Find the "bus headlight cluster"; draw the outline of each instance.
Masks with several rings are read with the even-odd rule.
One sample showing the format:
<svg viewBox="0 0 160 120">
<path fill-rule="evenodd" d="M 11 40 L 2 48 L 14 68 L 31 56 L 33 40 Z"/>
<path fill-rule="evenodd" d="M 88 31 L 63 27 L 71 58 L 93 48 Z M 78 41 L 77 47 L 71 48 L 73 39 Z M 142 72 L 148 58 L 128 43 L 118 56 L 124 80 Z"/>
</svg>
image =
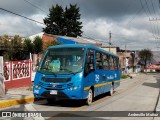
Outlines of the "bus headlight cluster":
<svg viewBox="0 0 160 120">
<path fill-rule="evenodd" d="M 70 91 L 75 90 L 82 87 L 80 86 L 72 86 L 74 87 L 70 87 L 69 90 L 72 90 Z"/>
<path fill-rule="evenodd" d="M 36 90 L 37 89 L 41 89 L 41 87 L 37 85 L 35 85 Z"/>
</svg>

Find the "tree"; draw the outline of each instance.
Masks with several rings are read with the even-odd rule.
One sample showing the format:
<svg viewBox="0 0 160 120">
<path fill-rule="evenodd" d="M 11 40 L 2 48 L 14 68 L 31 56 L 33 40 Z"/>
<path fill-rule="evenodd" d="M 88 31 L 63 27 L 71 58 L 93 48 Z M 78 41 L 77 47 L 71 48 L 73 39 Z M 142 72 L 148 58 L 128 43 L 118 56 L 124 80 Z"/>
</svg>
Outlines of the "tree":
<svg viewBox="0 0 160 120">
<path fill-rule="evenodd" d="M 80 19 L 81 14 L 79 12 L 79 6 L 78 8 L 76 4 L 74 5 L 70 4 L 70 8 L 67 8 L 66 6 L 64 16 L 65 20 L 66 30 L 66 35 L 69 36 L 74 37 L 81 36 L 82 32 L 81 30 L 82 28 L 81 24 L 83 23 L 79 21 Z"/>
<path fill-rule="evenodd" d="M 42 39 L 41 37 L 37 36 L 34 38 L 33 45 L 34 43 L 34 52 L 37 54 L 42 51 L 43 44 Z"/>
<path fill-rule="evenodd" d="M 142 49 L 139 53 L 139 57 L 141 62 L 144 66 L 144 69 L 149 61 L 150 62 L 153 56 L 153 54 L 151 50 L 149 49 Z"/>
<path fill-rule="evenodd" d="M 24 50 L 28 53 L 26 54 L 33 53 L 34 49 L 33 48 L 33 44 L 29 38 L 26 38 L 24 41 Z"/>
<path fill-rule="evenodd" d="M 70 8 L 66 7 L 64 11 L 63 8 L 61 6 L 57 5 L 54 7 L 53 5 L 49 10 L 50 13 L 49 13 L 48 17 L 44 19 L 44 22 L 46 26 L 47 27 L 43 28 L 43 32 L 50 34 L 59 35 L 64 35 L 74 37 L 81 36 L 82 32 L 81 30 L 82 28 L 82 22 L 79 21 L 80 19 L 81 14 L 79 12 L 79 7 L 76 6 L 78 5 L 71 5 L 70 3 Z"/>
<path fill-rule="evenodd" d="M 64 15 L 63 17 L 64 12 L 63 8 L 57 4 L 55 7 L 53 5 L 52 8 L 49 9 L 49 13 L 50 12 L 47 18 L 44 19 L 44 23 L 46 26 L 47 27 L 43 28 L 43 32 L 50 34 L 60 35 L 64 35 L 63 27 L 64 25 Z"/>
<path fill-rule="evenodd" d="M 23 46 L 22 37 L 18 36 L 20 35 L 15 35 L 11 40 L 11 44 L 9 45 L 11 45 L 10 49 L 11 47 L 10 51 L 11 49 L 11 60 L 23 60 L 25 57 Z"/>
</svg>

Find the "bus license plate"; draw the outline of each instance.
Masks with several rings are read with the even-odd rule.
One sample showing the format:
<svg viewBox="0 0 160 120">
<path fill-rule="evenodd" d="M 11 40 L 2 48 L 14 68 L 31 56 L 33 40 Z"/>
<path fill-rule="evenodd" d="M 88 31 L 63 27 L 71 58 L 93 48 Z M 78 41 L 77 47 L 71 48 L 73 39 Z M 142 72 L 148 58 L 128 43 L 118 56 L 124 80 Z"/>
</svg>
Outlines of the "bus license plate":
<svg viewBox="0 0 160 120">
<path fill-rule="evenodd" d="M 52 90 L 51 89 L 50 94 L 55 95 L 57 95 L 57 90 Z"/>
</svg>

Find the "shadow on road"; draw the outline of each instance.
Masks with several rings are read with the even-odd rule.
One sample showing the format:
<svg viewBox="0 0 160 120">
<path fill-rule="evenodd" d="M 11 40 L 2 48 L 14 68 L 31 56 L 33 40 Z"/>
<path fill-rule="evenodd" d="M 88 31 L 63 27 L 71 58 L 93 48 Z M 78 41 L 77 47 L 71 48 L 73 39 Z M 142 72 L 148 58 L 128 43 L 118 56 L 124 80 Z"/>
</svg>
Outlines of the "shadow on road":
<svg viewBox="0 0 160 120">
<path fill-rule="evenodd" d="M 160 88 L 160 74 L 158 72 L 157 74 L 153 76 L 156 80 L 156 83 L 145 82 L 141 85 L 143 85 L 155 88 Z"/>
<path fill-rule="evenodd" d="M 80 115 L 72 113 L 61 113 L 57 115 L 46 120 L 56 120 L 54 119 L 59 120 L 74 120 L 72 119 L 76 120 L 74 119 L 79 120 L 85 119 L 88 120 L 104 120 L 103 118 L 99 118 L 95 117 L 97 118 L 91 117 L 86 116 L 88 115 Z M 109 120 L 110 119 L 106 119 L 105 117 L 105 120 Z"/>
<path fill-rule="evenodd" d="M 52 103 L 48 103 L 47 100 L 43 99 L 45 100 L 37 101 L 35 101 L 34 104 L 47 106 L 51 106 L 66 107 L 80 107 L 86 105 L 86 100 L 59 100 L 55 101 Z M 109 94 L 108 93 L 104 93 L 104 94 L 99 95 L 94 98 L 94 101 L 97 101 L 105 97 L 109 96 Z"/>
</svg>

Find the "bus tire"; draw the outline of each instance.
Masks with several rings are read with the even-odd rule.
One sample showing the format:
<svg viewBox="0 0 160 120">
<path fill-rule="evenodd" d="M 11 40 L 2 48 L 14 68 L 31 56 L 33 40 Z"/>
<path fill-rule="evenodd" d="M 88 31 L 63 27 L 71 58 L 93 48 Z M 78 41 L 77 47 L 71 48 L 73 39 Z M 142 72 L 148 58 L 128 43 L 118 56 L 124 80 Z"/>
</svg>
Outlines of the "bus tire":
<svg viewBox="0 0 160 120">
<path fill-rule="evenodd" d="M 86 104 L 89 105 L 92 103 L 93 99 L 93 90 L 91 89 L 89 89 L 88 98 L 87 96 Z"/>
<path fill-rule="evenodd" d="M 111 85 L 111 88 L 109 92 L 109 96 L 112 96 L 114 91 L 114 85 Z"/>
<path fill-rule="evenodd" d="M 47 101 L 50 105 L 50 103 L 54 103 L 55 101 L 55 99 L 51 98 L 47 98 Z"/>
</svg>

